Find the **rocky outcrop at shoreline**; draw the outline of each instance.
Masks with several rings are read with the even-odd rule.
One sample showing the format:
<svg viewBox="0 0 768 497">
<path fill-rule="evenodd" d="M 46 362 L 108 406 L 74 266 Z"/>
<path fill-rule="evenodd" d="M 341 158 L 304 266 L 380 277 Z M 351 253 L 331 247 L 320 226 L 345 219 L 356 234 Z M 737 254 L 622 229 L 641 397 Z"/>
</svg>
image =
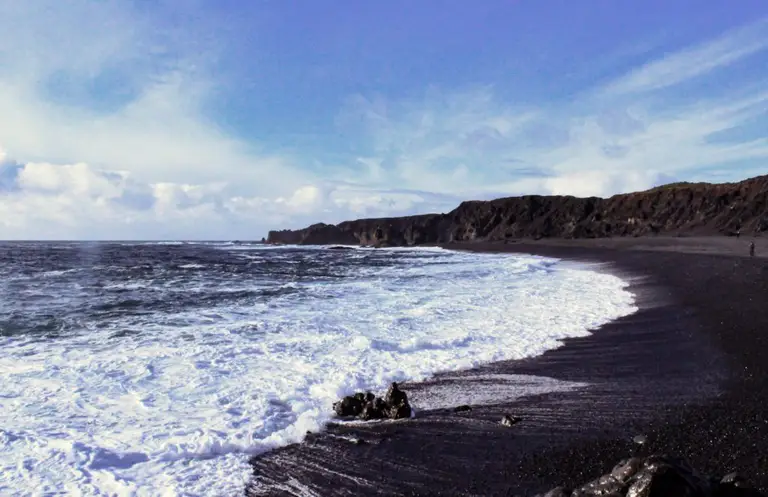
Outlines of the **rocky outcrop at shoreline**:
<svg viewBox="0 0 768 497">
<path fill-rule="evenodd" d="M 717 184 L 701 184 L 680 183 L 662 186 L 647 191 L 618 195 L 608 198 L 579 198 L 568 196 L 529 196 L 502 198 L 490 201 L 466 201 L 447 214 L 430 214 L 415 216 L 348 221 L 335 225 L 319 223 L 300 230 L 270 231 L 267 241 L 274 244 L 293 244 L 391 246 L 404 246 L 473 241 L 495 241 L 519 238 L 594 238 L 616 236 L 640 236 L 652 234 L 745 235 L 768 231 L 768 176 L 761 176 L 737 183 Z"/>
<path fill-rule="evenodd" d="M 536 497 L 590 497 L 594 496 L 617 497 L 760 497 L 762 493 L 750 488 L 744 477 L 734 472 L 720 478 L 702 475 L 691 467 L 685 460 L 667 455 L 653 455 L 645 458 L 635 457 L 619 462 L 612 471 L 574 490 L 557 487 Z"/>
<path fill-rule="evenodd" d="M 338 417 L 355 417 L 363 420 L 386 419 L 398 419 L 411 417 L 412 411 L 405 392 L 400 389 L 397 383 L 392 383 L 383 399 L 369 392 L 364 393 L 360 392 L 350 396 L 345 397 L 332 406 Z"/>
</svg>

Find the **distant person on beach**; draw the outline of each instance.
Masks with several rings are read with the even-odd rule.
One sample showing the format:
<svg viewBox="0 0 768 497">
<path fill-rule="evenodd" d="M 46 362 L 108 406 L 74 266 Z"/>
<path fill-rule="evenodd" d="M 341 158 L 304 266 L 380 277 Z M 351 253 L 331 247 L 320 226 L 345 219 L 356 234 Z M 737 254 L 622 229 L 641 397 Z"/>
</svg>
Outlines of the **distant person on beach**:
<svg viewBox="0 0 768 497">
<path fill-rule="evenodd" d="M 753 240 L 751 243 L 750 241 L 749 250 L 750 256 L 755 256 L 755 244 Z"/>
</svg>

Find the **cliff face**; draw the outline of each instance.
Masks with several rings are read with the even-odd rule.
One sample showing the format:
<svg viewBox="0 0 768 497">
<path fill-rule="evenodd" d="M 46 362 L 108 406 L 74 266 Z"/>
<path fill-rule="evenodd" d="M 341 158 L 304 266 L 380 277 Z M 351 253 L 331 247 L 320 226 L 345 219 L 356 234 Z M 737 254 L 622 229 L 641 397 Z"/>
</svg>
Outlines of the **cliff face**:
<svg viewBox="0 0 768 497">
<path fill-rule="evenodd" d="M 738 231 L 747 234 L 768 231 L 768 175 L 736 183 L 720 184 L 679 184 L 667 185 L 643 192 L 618 195 L 608 198 L 579 198 L 567 196 L 528 196 L 504 198 L 488 201 L 465 201 L 448 214 L 432 214 L 395 218 L 366 219 L 344 222 L 337 225 L 317 224 L 301 230 L 271 231 L 267 243 L 300 244 L 343 244 L 389 246 L 433 244 L 463 241 L 490 241 L 518 238 L 556 237 L 561 238 L 587 238 L 617 236 L 640 236 L 650 234 L 695 234 L 700 235 L 733 234 Z"/>
<path fill-rule="evenodd" d="M 393 218 L 365 219 L 344 222 L 334 225 L 319 223 L 300 230 L 294 230 L 270 231 L 266 243 L 322 245 L 329 244 L 352 245 L 401 246 L 435 243 L 435 236 L 448 227 L 445 214 L 428 214 L 424 215 Z"/>
</svg>

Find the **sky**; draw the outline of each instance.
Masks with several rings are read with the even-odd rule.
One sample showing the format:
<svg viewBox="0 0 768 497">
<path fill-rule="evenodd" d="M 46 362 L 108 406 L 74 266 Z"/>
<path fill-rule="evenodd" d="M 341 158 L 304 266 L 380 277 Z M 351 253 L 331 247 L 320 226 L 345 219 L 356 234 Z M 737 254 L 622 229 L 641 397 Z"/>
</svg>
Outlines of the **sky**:
<svg viewBox="0 0 768 497">
<path fill-rule="evenodd" d="M 763 0 L 482 0 L 390 0 L 384 3 L 349 0 L 0 0 L 0 239 L 259 239 L 270 230 L 349 219 L 450 211 L 462 201 L 528 194 L 609 195 L 639 190 L 674 181 L 736 181 L 768 172 L 768 3 Z"/>
</svg>

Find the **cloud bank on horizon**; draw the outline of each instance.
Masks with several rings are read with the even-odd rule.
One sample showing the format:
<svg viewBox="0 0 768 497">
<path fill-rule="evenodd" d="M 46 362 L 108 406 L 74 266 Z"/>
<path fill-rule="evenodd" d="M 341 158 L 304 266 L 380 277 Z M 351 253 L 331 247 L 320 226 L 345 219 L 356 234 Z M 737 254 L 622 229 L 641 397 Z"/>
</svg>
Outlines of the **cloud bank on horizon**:
<svg viewBox="0 0 768 497">
<path fill-rule="evenodd" d="M 270 0 L 243 4 L 229 0 L 96 1 L 92 0 L 0 0 L 0 239 L 251 239 L 264 236 L 267 230 L 354 218 L 449 211 L 462 200 L 525 194 L 607 195 L 644 189 L 671 181 L 734 181 L 768 172 L 768 6 L 761 1 L 711 2 L 645 0 L 572 2 L 553 0 L 542 2 L 489 0 L 481 4 L 395 1 L 376 6 L 350 1 L 303 4 Z"/>
</svg>

